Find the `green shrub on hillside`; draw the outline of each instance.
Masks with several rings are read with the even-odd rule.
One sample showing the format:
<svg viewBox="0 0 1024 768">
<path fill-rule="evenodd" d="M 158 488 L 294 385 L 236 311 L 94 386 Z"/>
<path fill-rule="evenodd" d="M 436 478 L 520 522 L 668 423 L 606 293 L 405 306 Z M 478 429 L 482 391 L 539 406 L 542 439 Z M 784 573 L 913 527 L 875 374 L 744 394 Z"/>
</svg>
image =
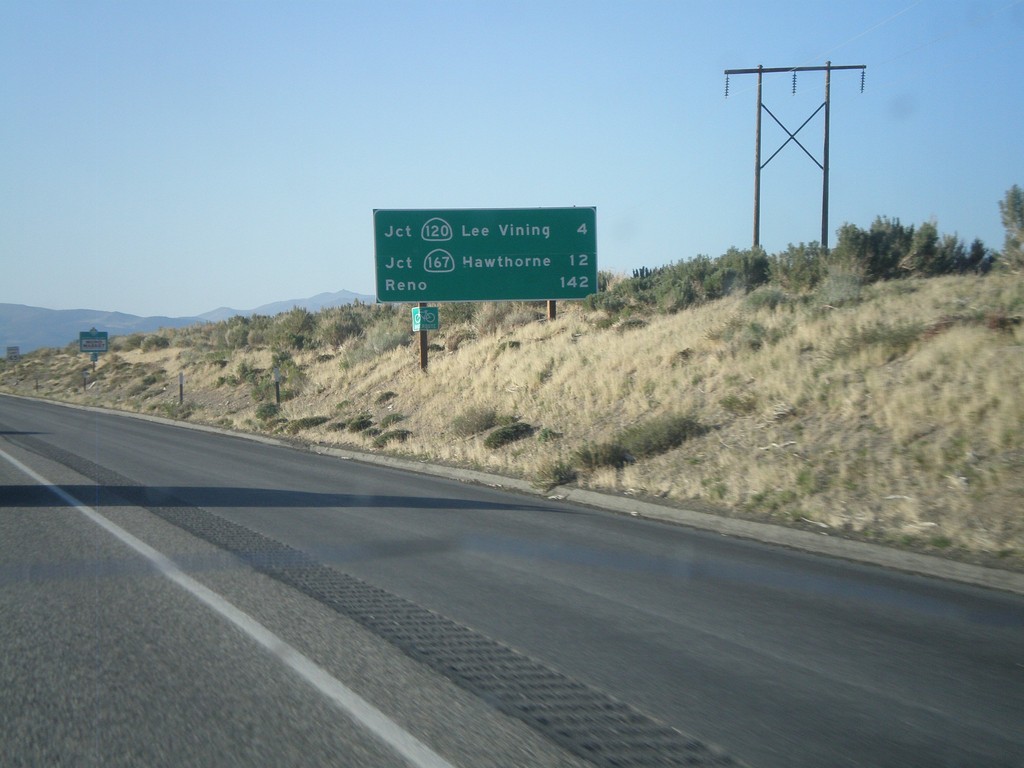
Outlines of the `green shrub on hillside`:
<svg viewBox="0 0 1024 768">
<path fill-rule="evenodd" d="M 261 369 L 254 366 L 247 360 L 243 359 L 238 365 L 236 371 L 236 376 L 239 381 L 247 383 L 251 385 L 255 383 L 260 377 L 264 373 L 264 369 Z"/>
<path fill-rule="evenodd" d="M 403 421 L 406 417 L 402 414 L 395 413 L 385 416 L 380 422 L 380 428 L 385 429 L 399 422 Z"/>
<path fill-rule="evenodd" d="M 1024 270 L 1024 190 L 1015 183 L 1006 193 L 1003 200 L 999 202 L 1001 218 L 1005 231 L 1004 245 L 1002 256 L 1007 269 L 1018 271 Z"/>
<path fill-rule="evenodd" d="M 411 431 L 403 429 L 384 431 L 376 437 L 373 442 L 376 447 L 381 448 L 385 447 L 389 442 L 404 442 L 412 435 Z"/>
<path fill-rule="evenodd" d="M 141 345 L 142 351 L 151 351 L 161 349 L 167 349 L 170 345 L 170 340 L 167 336 L 152 334 L 144 337 Z"/>
<path fill-rule="evenodd" d="M 540 487 L 549 489 L 560 485 L 564 485 L 573 482 L 577 477 L 576 469 L 571 464 L 560 459 L 544 463 L 540 469 L 537 476 L 537 483 Z"/>
<path fill-rule="evenodd" d="M 757 408 L 757 398 L 753 395 L 748 393 L 742 394 L 730 393 L 721 398 L 720 404 L 723 409 L 730 414 L 736 416 L 742 416 L 752 414 Z"/>
<path fill-rule="evenodd" d="M 619 434 L 617 441 L 627 452 L 637 458 L 644 458 L 660 454 L 677 447 L 690 438 L 702 436 L 708 429 L 692 416 L 679 414 L 669 414 L 637 424 Z"/>
<path fill-rule="evenodd" d="M 478 304 L 474 302 L 462 302 L 458 303 L 445 303 L 440 305 L 439 316 L 441 328 L 448 328 L 457 325 L 472 322 L 476 312 Z"/>
<path fill-rule="evenodd" d="M 296 306 L 292 310 L 277 315 L 272 322 L 269 338 L 270 343 L 279 348 L 301 350 L 312 346 L 315 326 L 315 319 L 313 314 L 304 308 Z"/>
<path fill-rule="evenodd" d="M 577 450 L 574 457 L 577 463 L 587 470 L 594 470 L 605 466 L 620 468 L 633 460 L 628 451 L 619 443 L 612 441 L 594 444 L 587 444 Z"/>
<path fill-rule="evenodd" d="M 141 348 L 145 335 L 137 333 L 122 337 L 118 337 L 117 346 L 120 349 L 124 351 L 129 351 Z"/>
<path fill-rule="evenodd" d="M 300 431 L 321 425 L 330 420 L 330 417 L 322 416 L 311 416 L 299 418 L 289 422 L 285 430 L 293 435 Z"/>
<path fill-rule="evenodd" d="M 160 404 L 158 409 L 161 414 L 167 418 L 179 420 L 186 420 L 195 413 L 197 409 L 195 405 L 189 402 L 180 403 L 176 402 L 164 403 Z"/>
<path fill-rule="evenodd" d="M 619 468 L 638 459 L 647 458 L 664 453 L 679 446 L 688 439 L 704 435 L 709 429 L 692 416 L 679 414 L 668 414 L 634 425 L 621 432 L 611 441 L 585 445 L 576 452 L 575 459 L 584 469 L 593 470 L 604 466 Z"/>
<path fill-rule="evenodd" d="M 533 433 L 533 427 L 525 422 L 516 422 L 499 427 L 486 436 L 484 443 L 485 447 L 492 449 L 496 449 L 529 436 Z"/>
<path fill-rule="evenodd" d="M 371 307 L 356 303 L 348 305 L 321 310 L 315 317 L 315 328 L 313 336 L 317 346 L 332 348 L 338 348 L 350 340 L 358 337 L 369 325 L 373 317 Z"/>
<path fill-rule="evenodd" d="M 349 431 L 355 433 L 364 432 L 372 428 L 373 424 L 372 417 L 367 414 L 362 414 L 348 421 L 346 427 Z"/>
<path fill-rule="evenodd" d="M 748 292 L 768 281 L 770 274 L 770 262 L 762 249 L 743 250 L 732 248 L 716 259 L 703 255 L 655 269 L 642 268 L 634 271 L 634 277 L 617 283 L 611 290 L 590 296 L 586 301 L 588 308 L 603 310 L 612 314 L 621 314 L 630 309 L 644 308 L 673 313 L 737 292 Z"/>
<path fill-rule="evenodd" d="M 278 370 L 282 379 L 279 387 L 275 386 L 273 371 L 254 366 L 249 360 L 244 359 L 238 364 L 234 377 L 229 376 L 223 377 L 225 383 L 243 382 L 249 385 L 252 397 L 257 403 L 276 399 L 279 388 L 281 401 L 291 400 L 301 392 L 306 380 L 306 373 L 294 362 L 289 351 L 276 351 L 272 357 L 272 366 Z"/>
<path fill-rule="evenodd" d="M 272 402 L 266 402 L 257 406 L 255 413 L 257 419 L 261 421 L 266 422 L 277 417 L 280 411 L 280 406 Z"/>
<path fill-rule="evenodd" d="M 765 309 L 774 310 L 781 305 L 786 303 L 788 299 L 787 293 L 776 286 L 765 285 L 758 288 L 749 294 L 746 298 L 744 303 L 749 309 L 754 310 Z"/>
<path fill-rule="evenodd" d="M 379 314 L 373 323 L 367 326 L 359 338 L 354 340 L 348 350 L 342 363 L 343 368 L 353 366 L 373 359 L 385 353 L 409 344 L 412 339 L 411 323 L 404 315 L 400 316 L 395 312 Z"/>
<path fill-rule="evenodd" d="M 789 245 L 786 250 L 769 257 L 769 276 L 772 284 L 788 291 L 805 292 L 814 288 L 824 276 L 826 253 L 817 242 L 809 244 Z"/>
<path fill-rule="evenodd" d="M 250 328 L 251 322 L 250 318 L 241 315 L 237 315 L 217 324 L 216 331 L 214 335 L 219 347 L 230 350 L 243 349 L 249 347 L 250 337 Z"/>
<path fill-rule="evenodd" d="M 899 220 L 879 216 L 867 231 L 847 222 L 838 231 L 838 242 L 830 253 L 818 243 L 791 245 L 784 251 L 770 256 L 758 248 L 744 250 L 732 248 L 717 258 L 701 255 L 657 268 L 642 267 L 633 271 L 633 276 L 616 282 L 606 275 L 603 289 L 583 300 L 587 309 L 606 311 L 612 318 L 652 312 L 673 313 L 739 292 L 749 293 L 766 284 L 795 294 L 818 290 L 818 302 L 834 307 L 859 301 L 861 286 L 877 281 L 910 276 L 930 277 L 947 274 L 987 273 L 995 255 L 976 239 L 968 249 L 955 235 L 940 235 L 935 222 L 928 222 L 917 228 L 902 225 Z M 752 308 L 779 306 L 784 294 L 765 292 L 753 300 Z"/>
</svg>

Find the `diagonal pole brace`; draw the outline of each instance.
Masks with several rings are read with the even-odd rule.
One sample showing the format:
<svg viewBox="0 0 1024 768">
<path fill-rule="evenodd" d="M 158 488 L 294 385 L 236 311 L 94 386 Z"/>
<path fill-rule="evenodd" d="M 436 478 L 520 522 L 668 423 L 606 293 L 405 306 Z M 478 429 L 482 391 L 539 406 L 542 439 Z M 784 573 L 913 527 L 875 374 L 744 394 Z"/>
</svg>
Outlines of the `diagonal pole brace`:
<svg viewBox="0 0 1024 768">
<path fill-rule="evenodd" d="M 804 122 L 796 131 L 791 133 L 786 127 L 771 111 L 766 105 L 762 104 L 762 107 L 788 135 L 789 137 L 761 166 L 762 169 L 792 141 L 796 143 L 819 168 L 824 171 L 824 167 L 795 136 L 826 106 L 823 102 L 814 113 L 804 121 Z"/>
</svg>

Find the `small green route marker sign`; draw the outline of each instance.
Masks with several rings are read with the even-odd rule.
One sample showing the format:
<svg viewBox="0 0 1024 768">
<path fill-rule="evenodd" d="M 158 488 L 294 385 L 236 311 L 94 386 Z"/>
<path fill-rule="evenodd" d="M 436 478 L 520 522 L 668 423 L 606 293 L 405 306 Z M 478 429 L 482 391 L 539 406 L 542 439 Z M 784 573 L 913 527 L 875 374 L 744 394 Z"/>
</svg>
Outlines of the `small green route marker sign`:
<svg viewBox="0 0 1024 768">
<path fill-rule="evenodd" d="M 374 225 L 376 272 L 376 295 L 379 302 L 428 302 L 580 299 L 597 292 L 596 207 L 566 208 L 417 210 L 374 210 Z"/>
<path fill-rule="evenodd" d="M 413 307 L 411 312 L 412 314 L 412 328 L 413 332 L 427 331 L 439 329 L 439 312 L 437 307 Z"/>
<path fill-rule="evenodd" d="M 108 350 L 108 333 L 105 331 L 97 331 L 94 327 L 89 331 L 82 331 L 79 335 L 80 352 L 99 353 L 106 353 Z"/>
</svg>

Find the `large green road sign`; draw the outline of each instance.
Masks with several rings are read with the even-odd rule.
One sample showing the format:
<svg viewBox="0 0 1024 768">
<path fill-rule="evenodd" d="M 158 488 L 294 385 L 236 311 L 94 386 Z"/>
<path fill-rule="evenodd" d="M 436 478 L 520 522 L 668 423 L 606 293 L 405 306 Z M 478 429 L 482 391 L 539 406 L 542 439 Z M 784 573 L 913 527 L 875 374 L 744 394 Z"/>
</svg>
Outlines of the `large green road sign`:
<svg viewBox="0 0 1024 768">
<path fill-rule="evenodd" d="M 592 207 L 568 208 L 419 210 L 374 210 L 377 301 L 384 302 L 418 302 L 579 299 L 597 292 L 596 209 Z"/>
</svg>

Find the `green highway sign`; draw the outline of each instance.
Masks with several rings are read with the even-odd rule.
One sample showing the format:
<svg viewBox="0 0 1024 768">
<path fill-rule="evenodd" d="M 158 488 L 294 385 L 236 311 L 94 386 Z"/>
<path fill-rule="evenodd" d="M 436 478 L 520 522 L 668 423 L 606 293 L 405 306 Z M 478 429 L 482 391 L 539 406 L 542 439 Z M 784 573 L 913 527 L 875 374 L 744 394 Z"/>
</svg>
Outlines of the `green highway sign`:
<svg viewBox="0 0 1024 768">
<path fill-rule="evenodd" d="M 97 331 L 94 327 L 89 331 L 82 331 L 79 335 L 80 352 L 100 353 L 104 353 L 108 351 L 108 333 L 105 331 Z"/>
<path fill-rule="evenodd" d="M 592 207 L 567 208 L 418 210 L 374 210 L 374 223 L 377 301 L 382 302 L 427 302 L 580 299 L 597 292 L 596 208 Z"/>
<path fill-rule="evenodd" d="M 412 307 L 412 330 L 416 332 L 434 330 L 439 330 L 439 312 L 437 307 Z"/>
</svg>

